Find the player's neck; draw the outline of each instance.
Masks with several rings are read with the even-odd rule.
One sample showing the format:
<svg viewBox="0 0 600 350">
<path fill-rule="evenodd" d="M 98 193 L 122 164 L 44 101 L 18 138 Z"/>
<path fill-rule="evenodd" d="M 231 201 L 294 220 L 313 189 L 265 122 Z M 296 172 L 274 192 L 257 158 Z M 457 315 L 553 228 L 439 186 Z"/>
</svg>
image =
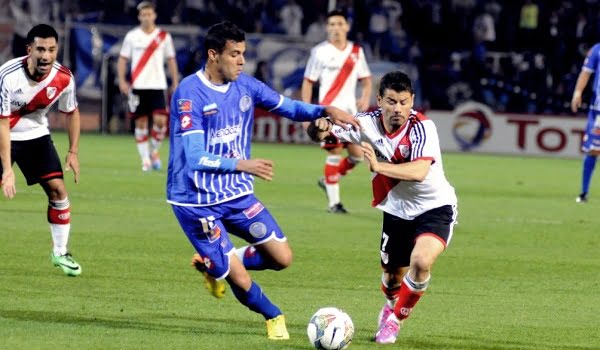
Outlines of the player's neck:
<svg viewBox="0 0 600 350">
<path fill-rule="evenodd" d="M 149 34 L 153 32 L 156 28 L 156 25 L 152 24 L 153 25 L 145 26 L 141 26 L 142 31 L 147 34 Z"/>
<path fill-rule="evenodd" d="M 211 83 L 215 85 L 221 85 L 226 83 L 224 78 L 219 74 L 217 69 L 207 64 L 204 69 L 202 73 L 207 80 Z"/>
<path fill-rule="evenodd" d="M 348 41 L 347 39 L 340 39 L 338 40 L 330 40 L 329 42 L 335 47 L 340 50 L 344 50 L 347 47 Z"/>
</svg>

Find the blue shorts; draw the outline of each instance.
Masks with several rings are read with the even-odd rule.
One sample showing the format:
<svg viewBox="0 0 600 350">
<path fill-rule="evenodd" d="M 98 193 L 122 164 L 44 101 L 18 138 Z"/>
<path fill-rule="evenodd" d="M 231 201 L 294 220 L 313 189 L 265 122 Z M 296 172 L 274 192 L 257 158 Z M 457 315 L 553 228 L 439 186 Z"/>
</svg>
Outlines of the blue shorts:
<svg viewBox="0 0 600 350">
<path fill-rule="evenodd" d="M 586 126 L 586 130 L 581 148 L 583 152 L 587 153 L 591 151 L 596 151 L 600 150 L 600 111 L 596 110 L 590 109 L 588 115 L 588 121 Z"/>
<path fill-rule="evenodd" d="M 221 204 L 203 207 L 193 207 L 172 205 L 173 210 L 184 232 L 197 251 L 204 259 L 208 259 L 207 272 L 217 279 L 224 279 L 229 274 L 229 256 L 234 253 L 235 248 L 228 234 L 232 234 L 243 239 L 251 245 L 257 245 L 273 239 L 280 241 L 285 241 L 286 237 L 273 217 L 264 205 L 253 195 L 248 195 Z"/>
</svg>

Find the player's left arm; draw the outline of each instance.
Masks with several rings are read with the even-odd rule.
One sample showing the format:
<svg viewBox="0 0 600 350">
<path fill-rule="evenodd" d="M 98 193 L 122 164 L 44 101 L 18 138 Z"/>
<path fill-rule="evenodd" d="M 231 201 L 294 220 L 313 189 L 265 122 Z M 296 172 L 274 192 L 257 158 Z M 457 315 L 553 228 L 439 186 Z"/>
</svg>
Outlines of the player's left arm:
<svg viewBox="0 0 600 350">
<path fill-rule="evenodd" d="M 69 84 L 59 99 L 58 109 L 65 117 L 66 121 L 66 125 L 69 141 L 69 148 L 65 160 L 65 171 L 73 170 L 75 183 L 79 183 L 80 166 L 78 156 L 79 149 L 80 127 L 81 121 L 75 91 L 75 83 L 72 76 Z"/>
<path fill-rule="evenodd" d="M 357 64 L 358 74 L 359 80 L 361 84 L 361 95 L 357 102 L 357 108 L 359 112 L 363 112 L 367 111 L 369 107 L 372 90 L 372 82 L 371 73 L 367 63 L 363 48 L 359 49 L 359 59 Z"/>
<path fill-rule="evenodd" d="M 0 183 L 5 197 L 11 199 L 16 195 L 15 176 L 12 166 L 11 153 L 10 126 L 11 104 L 9 88 L 6 85 L 6 81 L 0 81 L 0 159 L 3 170 L 1 175 L 0 173 Z"/>
<path fill-rule="evenodd" d="M 165 47 L 167 60 L 167 66 L 171 79 L 170 93 L 173 94 L 178 85 L 179 81 L 179 75 L 177 63 L 176 59 L 176 55 L 171 35 L 168 33 L 167 39 L 165 43 Z"/>
<path fill-rule="evenodd" d="M 422 182 L 426 178 L 433 160 L 423 158 L 405 163 L 399 164 L 395 164 L 384 162 L 379 162 L 372 146 L 366 142 L 361 142 L 361 148 L 364 153 L 364 156 L 367 161 L 366 163 L 369 167 L 370 171 L 392 178 L 408 181 Z"/>
</svg>

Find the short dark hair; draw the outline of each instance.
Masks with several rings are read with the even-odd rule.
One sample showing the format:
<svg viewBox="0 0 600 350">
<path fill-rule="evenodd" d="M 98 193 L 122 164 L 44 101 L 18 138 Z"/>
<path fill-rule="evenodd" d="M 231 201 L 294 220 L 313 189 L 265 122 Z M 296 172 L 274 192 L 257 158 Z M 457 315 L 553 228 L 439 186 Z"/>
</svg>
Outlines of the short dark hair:
<svg viewBox="0 0 600 350">
<path fill-rule="evenodd" d="M 28 33 L 26 39 L 27 45 L 31 45 L 34 41 L 36 37 L 39 38 L 48 38 L 53 37 L 58 43 L 58 34 L 55 29 L 51 26 L 46 24 L 38 24 L 31 29 Z"/>
<path fill-rule="evenodd" d="M 227 41 L 241 42 L 245 41 L 245 34 L 238 26 L 233 23 L 225 20 L 224 22 L 218 23 L 209 28 L 204 39 L 204 51 L 205 57 L 208 57 L 208 50 L 212 49 L 221 54 L 226 45 Z"/>
<path fill-rule="evenodd" d="M 387 73 L 381 78 L 378 92 L 379 96 L 383 96 L 386 89 L 390 89 L 399 92 L 408 92 L 412 94 L 414 93 L 411 80 L 406 74 L 400 71 L 393 71 L 388 73 Z"/>
<path fill-rule="evenodd" d="M 339 16 L 343 17 L 347 22 L 348 20 L 347 12 L 339 9 L 334 9 L 336 10 L 333 10 L 328 13 L 326 18 L 329 19 L 330 17 Z"/>
<path fill-rule="evenodd" d="M 155 4 L 151 1 L 141 1 L 136 7 L 137 11 L 140 12 L 141 12 L 141 10 L 148 8 L 155 10 Z"/>
</svg>

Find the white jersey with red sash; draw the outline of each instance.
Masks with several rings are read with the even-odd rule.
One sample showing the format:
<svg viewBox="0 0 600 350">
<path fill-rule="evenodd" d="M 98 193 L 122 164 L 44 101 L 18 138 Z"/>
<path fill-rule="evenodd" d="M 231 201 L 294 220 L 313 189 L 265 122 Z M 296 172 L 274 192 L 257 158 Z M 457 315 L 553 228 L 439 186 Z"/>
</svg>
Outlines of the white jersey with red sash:
<svg viewBox="0 0 600 350">
<path fill-rule="evenodd" d="M 333 126 L 332 134 L 341 142 L 350 142 L 358 144 L 362 141 L 370 143 L 373 147 L 379 161 L 397 164 L 423 159 L 431 160 L 432 164 L 428 174 L 423 182 L 402 181 L 374 173 L 372 178 L 373 196 L 372 205 L 383 211 L 407 220 L 411 220 L 426 211 L 446 205 L 456 205 L 457 201 L 454 189 L 445 178 L 442 161 L 438 135 L 434 122 L 422 114 L 412 110 L 408 121 L 402 128 L 393 134 L 387 134 L 382 123 L 381 109 L 370 113 L 361 113 L 356 116 L 362 128 L 359 132 L 352 130 L 347 131 L 338 126 Z"/>
<path fill-rule="evenodd" d="M 126 34 L 119 55 L 131 60 L 131 78 L 133 89 L 148 90 L 165 90 L 167 87 L 167 83 L 164 65 L 166 59 L 175 57 L 175 51 L 170 34 L 157 28 L 149 34 L 145 33 L 139 26 Z"/>
<path fill-rule="evenodd" d="M 11 140 L 15 141 L 30 140 L 49 134 L 47 114 L 53 104 L 58 100 L 58 110 L 64 113 L 72 113 L 78 105 L 76 98 L 74 77 L 71 72 L 55 61 L 48 75 L 42 80 L 38 82 L 31 79 L 27 71 L 27 56 L 10 60 L 0 67 L 0 118 L 10 118 Z"/>
<path fill-rule="evenodd" d="M 367 64 L 364 52 L 360 46 L 349 41 L 344 49 L 340 50 L 328 41 L 319 44 L 312 49 L 304 74 L 304 78 L 312 82 L 319 81 L 319 103 L 323 105 L 332 105 L 353 114 L 357 114 L 356 99 L 356 93 L 357 80 L 370 77 L 371 73 Z"/>
</svg>

